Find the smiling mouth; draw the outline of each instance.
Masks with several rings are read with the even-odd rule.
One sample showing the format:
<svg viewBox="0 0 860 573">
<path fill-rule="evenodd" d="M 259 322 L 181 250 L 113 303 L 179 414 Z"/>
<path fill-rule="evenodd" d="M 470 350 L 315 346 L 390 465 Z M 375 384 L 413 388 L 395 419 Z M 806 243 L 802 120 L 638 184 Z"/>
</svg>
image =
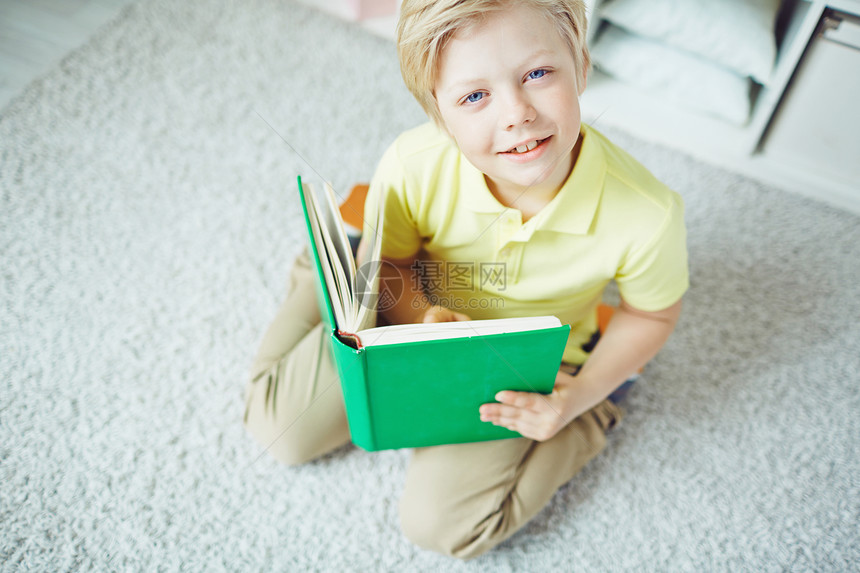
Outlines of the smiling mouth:
<svg viewBox="0 0 860 573">
<path fill-rule="evenodd" d="M 535 140 L 519 146 L 509 149 L 505 153 L 517 154 L 521 154 L 526 153 L 534 149 L 549 138 L 544 138 L 546 139 Z"/>
</svg>

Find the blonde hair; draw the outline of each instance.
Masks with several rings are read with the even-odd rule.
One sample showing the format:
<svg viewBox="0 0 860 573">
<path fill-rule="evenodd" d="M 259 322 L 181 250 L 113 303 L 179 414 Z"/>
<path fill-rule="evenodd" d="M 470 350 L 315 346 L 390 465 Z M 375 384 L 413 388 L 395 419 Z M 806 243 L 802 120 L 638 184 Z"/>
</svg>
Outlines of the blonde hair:
<svg viewBox="0 0 860 573">
<path fill-rule="evenodd" d="M 590 59 L 586 43 L 587 20 L 585 3 L 581 0 L 524 0 L 515 2 L 511 0 L 403 0 L 397 30 L 398 51 L 402 75 L 406 85 L 436 125 L 443 125 L 434 92 L 441 54 L 450 39 L 460 30 L 479 22 L 492 12 L 500 12 L 516 5 L 530 7 L 540 11 L 552 21 L 570 49 L 577 72 L 584 78 L 590 67 Z"/>
</svg>

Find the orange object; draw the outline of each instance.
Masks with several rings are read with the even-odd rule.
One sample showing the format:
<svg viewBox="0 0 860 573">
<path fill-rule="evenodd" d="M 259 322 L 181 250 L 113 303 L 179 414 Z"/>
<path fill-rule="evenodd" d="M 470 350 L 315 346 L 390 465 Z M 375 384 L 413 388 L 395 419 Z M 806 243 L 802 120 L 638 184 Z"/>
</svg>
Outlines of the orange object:
<svg viewBox="0 0 860 573">
<path fill-rule="evenodd" d="M 598 328 L 601 333 L 605 332 L 608 325 L 614 313 L 615 308 L 609 305 L 603 304 L 599 304 L 597 311 L 598 313 Z"/>
<path fill-rule="evenodd" d="M 364 204 L 369 188 L 367 184 L 357 184 L 351 190 L 345 201 L 340 206 L 340 212 L 343 219 L 346 224 L 358 230 L 362 230 L 364 222 L 363 218 Z"/>
</svg>

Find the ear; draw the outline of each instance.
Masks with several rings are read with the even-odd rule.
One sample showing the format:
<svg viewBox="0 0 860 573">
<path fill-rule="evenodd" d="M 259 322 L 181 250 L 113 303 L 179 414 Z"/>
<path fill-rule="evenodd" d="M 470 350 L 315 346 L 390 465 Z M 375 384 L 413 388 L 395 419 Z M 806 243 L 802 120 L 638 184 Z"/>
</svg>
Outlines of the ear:
<svg viewBox="0 0 860 573">
<path fill-rule="evenodd" d="M 578 96 L 582 97 L 587 85 L 588 71 L 586 68 L 580 75 L 577 86 Z"/>
<path fill-rule="evenodd" d="M 582 96 L 586 88 L 588 76 L 592 66 L 590 55 L 587 47 L 583 46 L 580 53 L 581 69 L 578 70 L 578 83 L 577 87 L 579 96 Z"/>
</svg>

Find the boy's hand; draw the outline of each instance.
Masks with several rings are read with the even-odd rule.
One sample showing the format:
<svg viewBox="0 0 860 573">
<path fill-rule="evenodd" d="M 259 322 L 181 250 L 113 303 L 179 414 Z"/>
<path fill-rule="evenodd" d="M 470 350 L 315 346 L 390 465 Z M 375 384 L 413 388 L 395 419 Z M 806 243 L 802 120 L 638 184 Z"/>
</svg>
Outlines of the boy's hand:
<svg viewBox="0 0 860 573">
<path fill-rule="evenodd" d="M 483 404 L 479 409 L 481 420 L 516 431 L 528 438 L 539 441 L 546 441 L 553 437 L 574 418 L 566 410 L 570 408 L 573 389 L 571 383 L 573 379 L 570 375 L 559 371 L 552 393 L 548 395 L 532 392 L 501 391 L 494 397 L 502 403 Z"/>
<path fill-rule="evenodd" d="M 466 321 L 471 320 L 469 316 L 462 313 L 458 313 L 444 307 L 436 305 L 428 309 L 424 314 L 420 322 L 427 323 L 450 322 L 457 321 Z"/>
</svg>

